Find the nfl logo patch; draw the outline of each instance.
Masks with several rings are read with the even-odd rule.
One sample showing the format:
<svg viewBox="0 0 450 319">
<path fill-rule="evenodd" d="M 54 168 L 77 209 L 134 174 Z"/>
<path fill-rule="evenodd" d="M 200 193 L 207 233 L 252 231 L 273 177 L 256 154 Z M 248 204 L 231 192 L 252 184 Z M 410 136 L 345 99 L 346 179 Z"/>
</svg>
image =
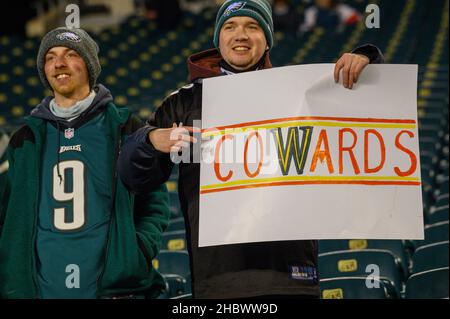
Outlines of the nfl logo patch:
<svg viewBox="0 0 450 319">
<path fill-rule="evenodd" d="M 64 131 L 64 135 L 66 139 L 70 139 L 74 137 L 74 130 L 73 128 L 69 128 Z"/>
</svg>

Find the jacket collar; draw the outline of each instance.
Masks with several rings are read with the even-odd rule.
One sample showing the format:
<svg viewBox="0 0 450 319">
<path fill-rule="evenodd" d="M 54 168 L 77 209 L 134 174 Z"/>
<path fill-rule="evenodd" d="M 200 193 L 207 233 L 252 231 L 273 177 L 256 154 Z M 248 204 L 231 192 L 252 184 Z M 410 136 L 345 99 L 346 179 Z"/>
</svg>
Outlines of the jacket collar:
<svg viewBox="0 0 450 319">
<path fill-rule="evenodd" d="M 217 49 L 211 49 L 204 51 L 200 52 L 193 55 L 188 58 L 188 62 L 189 78 L 191 82 L 200 79 L 214 77 L 222 75 L 220 63 L 222 61 L 222 57 Z M 272 68 L 272 64 L 271 64 L 269 55 L 267 52 L 263 65 L 262 69 L 267 69 Z"/>
</svg>

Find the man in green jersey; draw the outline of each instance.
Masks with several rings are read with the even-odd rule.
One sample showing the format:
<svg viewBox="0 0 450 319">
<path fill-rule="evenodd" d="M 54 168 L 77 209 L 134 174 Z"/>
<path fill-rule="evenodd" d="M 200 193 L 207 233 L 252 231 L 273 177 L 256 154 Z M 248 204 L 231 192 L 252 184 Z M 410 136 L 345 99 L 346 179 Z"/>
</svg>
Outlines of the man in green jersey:
<svg viewBox="0 0 450 319">
<path fill-rule="evenodd" d="M 130 114 L 127 108 L 114 106 L 112 96 L 108 89 L 96 82 L 101 69 L 98 57 L 98 45 L 83 29 L 57 28 L 46 34 L 41 43 L 37 59 L 39 75 L 44 85 L 52 91 L 53 95 L 45 98 L 31 113 L 26 122 L 12 137 L 7 152 L 9 168 L 0 208 L 0 298 L 116 298 L 146 295 L 155 298 L 164 287 L 164 280 L 152 266 L 152 260 L 158 252 L 161 238 L 169 219 L 168 198 L 165 186 L 158 186 L 136 197 L 127 190 L 116 173 L 116 163 L 121 144 L 127 136 L 140 127 L 141 122 Z"/>
</svg>

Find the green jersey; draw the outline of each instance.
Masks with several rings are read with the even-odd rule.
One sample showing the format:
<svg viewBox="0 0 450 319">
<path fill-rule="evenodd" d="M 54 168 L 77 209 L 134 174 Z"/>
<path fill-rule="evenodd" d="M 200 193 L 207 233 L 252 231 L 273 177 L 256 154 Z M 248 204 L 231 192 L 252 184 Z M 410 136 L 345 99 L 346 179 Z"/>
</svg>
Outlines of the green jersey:
<svg viewBox="0 0 450 319">
<path fill-rule="evenodd" d="M 115 159 L 109 158 L 106 146 L 109 142 L 105 124 L 105 112 L 102 113 L 76 129 L 69 128 L 58 131 L 54 124 L 47 122 L 47 135 L 45 141 L 42 168 L 37 234 L 36 240 L 37 256 L 38 284 L 41 298 L 95 298 L 97 294 L 97 281 L 103 269 L 105 249 L 112 208 L 112 189 L 111 172 L 107 172 L 105 163 Z"/>
</svg>

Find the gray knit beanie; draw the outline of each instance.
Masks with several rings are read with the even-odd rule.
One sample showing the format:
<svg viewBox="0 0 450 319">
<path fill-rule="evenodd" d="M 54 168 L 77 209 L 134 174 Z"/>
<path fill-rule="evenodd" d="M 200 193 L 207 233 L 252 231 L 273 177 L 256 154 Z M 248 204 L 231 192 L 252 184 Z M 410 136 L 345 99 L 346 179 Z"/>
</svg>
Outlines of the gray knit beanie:
<svg viewBox="0 0 450 319">
<path fill-rule="evenodd" d="M 250 17 L 256 20 L 264 31 L 269 50 L 273 47 L 273 33 L 274 31 L 271 5 L 265 0 L 242 0 L 238 1 L 234 0 L 226 0 L 220 8 L 217 14 L 214 35 L 214 44 L 216 48 L 219 48 L 219 37 L 221 29 L 226 20 L 233 17 L 242 16 Z"/>
<path fill-rule="evenodd" d="M 64 27 L 59 27 L 47 33 L 42 40 L 39 49 L 37 59 L 37 67 L 40 78 L 45 87 L 52 89 L 46 77 L 44 69 L 46 53 L 52 48 L 57 46 L 66 47 L 75 50 L 83 59 L 87 67 L 89 78 L 89 85 L 91 90 L 96 82 L 101 70 L 101 68 L 98 56 L 99 48 L 96 42 L 91 38 L 87 32 L 81 29 L 71 29 Z"/>
</svg>

